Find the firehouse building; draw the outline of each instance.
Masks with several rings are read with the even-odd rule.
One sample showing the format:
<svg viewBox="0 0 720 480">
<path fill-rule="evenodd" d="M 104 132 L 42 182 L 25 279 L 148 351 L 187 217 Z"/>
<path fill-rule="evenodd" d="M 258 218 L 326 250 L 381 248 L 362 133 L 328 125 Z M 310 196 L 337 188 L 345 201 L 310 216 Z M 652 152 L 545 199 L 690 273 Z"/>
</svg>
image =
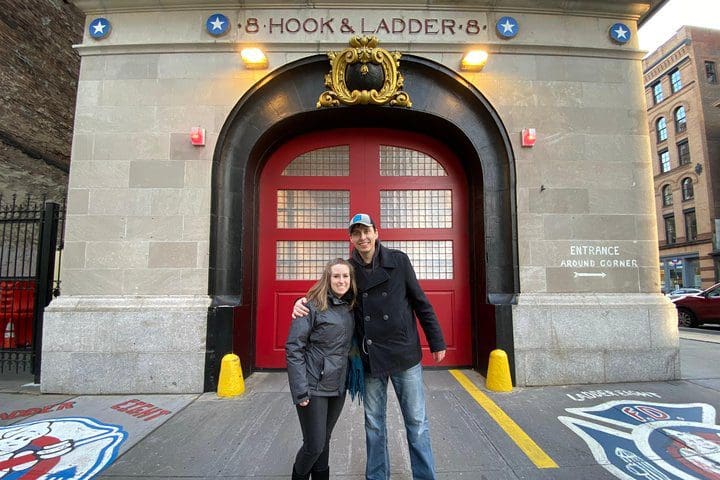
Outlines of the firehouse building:
<svg viewBox="0 0 720 480">
<path fill-rule="evenodd" d="M 652 171 L 637 24 L 662 2 L 633 0 L 572 2 L 503 0 L 490 2 L 405 1 L 385 7 L 372 2 L 327 3 L 294 1 L 221 3 L 184 1 L 76 0 L 87 16 L 84 41 L 75 47 L 82 57 L 69 185 L 61 295 L 46 309 L 42 348 L 42 391 L 59 393 L 196 392 L 214 390 L 221 356 L 231 351 L 240 355 L 243 372 L 284 368 L 284 347 L 292 303 L 317 279 L 325 261 L 351 252 L 346 223 L 353 212 L 367 212 L 375 218 L 383 244 L 407 252 L 440 320 L 449 349 L 444 365 L 485 369 L 491 349 L 507 351 L 516 386 L 672 379 L 679 376 L 677 319 L 674 307 L 660 293 Z"/>
</svg>

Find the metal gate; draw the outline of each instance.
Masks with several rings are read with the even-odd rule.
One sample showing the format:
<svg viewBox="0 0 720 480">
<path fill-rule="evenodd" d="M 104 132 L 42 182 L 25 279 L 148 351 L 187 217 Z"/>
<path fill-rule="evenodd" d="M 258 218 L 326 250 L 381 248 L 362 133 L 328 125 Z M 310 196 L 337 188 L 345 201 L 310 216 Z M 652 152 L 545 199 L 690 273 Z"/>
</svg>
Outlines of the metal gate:
<svg viewBox="0 0 720 480">
<path fill-rule="evenodd" d="M 40 362 L 43 312 L 53 296 L 58 296 L 60 281 L 58 276 L 62 247 L 62 233 L 64 229 L 59 227 L 64 218 L 65 206 L 28 196 L 20 202 L 14 195 L 9 203 L 0 194 L 0 375 L 33 374 L 35 383 L 40 383 Z"/>
</svg>

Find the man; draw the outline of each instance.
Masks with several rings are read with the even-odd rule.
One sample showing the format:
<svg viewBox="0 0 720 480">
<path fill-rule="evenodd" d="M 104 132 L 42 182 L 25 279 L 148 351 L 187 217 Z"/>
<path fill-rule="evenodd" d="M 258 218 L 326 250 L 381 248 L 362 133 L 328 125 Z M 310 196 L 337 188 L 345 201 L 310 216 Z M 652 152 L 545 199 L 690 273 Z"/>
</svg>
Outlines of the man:
<svg viewBox="0 0 720 480">
<path fill-rule="evenodd" d="M 386 420 L 388 379 L 393 383 L 404 420 L 410 455 L 413 479 L 435 479 L 435 469 L 425 405 L 421 361 L 422 354 L 415 316 L 418 318 L 428 341 L 435 362 L 442 362 L 446 349 L 442 333 L 433 308 L 419 284 L 408 256 L 399 250 L 391 250 L 380 244 L 378 231 L 371 217 L 363 212 L 352 217 L 349 223 L 350 240 L 354 247 L 350 260 L 354 267 L 358 292 L 355 314 L 356 335 L 365 367 L 365 394 L 364 399 L 367 459 L 365 476 L 369 480 L 386 480 L 390 478 L 390 467 Z M 293 316 L 306 315 L 300 300 L 296 303 Z"/>
</svg>

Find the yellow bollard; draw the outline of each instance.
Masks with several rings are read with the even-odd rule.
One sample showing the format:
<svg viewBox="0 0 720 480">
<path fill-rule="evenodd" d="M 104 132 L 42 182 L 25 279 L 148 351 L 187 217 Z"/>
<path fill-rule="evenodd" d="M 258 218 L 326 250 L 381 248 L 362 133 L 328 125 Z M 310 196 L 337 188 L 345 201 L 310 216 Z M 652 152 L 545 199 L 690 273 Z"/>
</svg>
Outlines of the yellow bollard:
<svg viewBox="0 0 720 480">
<path fill-rule="evenodd" d="M 510 392 L 512 389 L 512 384 L 508 358 L 506 352 L 499 349 L 495 349 L 490 353 L 489 362 L 486 380 L 486 386 L 489 390 L 499 392 Z"/>
<path fill-rule="evenodd" d="M 228 397 L 242 394 L 245 390 L 244 382 L 239 357 L 231 353 L 223 356 L 221 363 L 217 394 L 220 397 Z"/>
</svg>

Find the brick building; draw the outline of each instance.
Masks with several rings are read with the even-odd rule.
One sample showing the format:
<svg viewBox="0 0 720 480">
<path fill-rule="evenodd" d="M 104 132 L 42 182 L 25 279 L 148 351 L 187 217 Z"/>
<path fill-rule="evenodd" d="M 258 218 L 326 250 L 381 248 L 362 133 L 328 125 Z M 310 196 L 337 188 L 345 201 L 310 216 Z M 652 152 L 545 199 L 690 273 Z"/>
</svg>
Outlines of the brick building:
<svg viewBox="0 0 720 480">
<path fill-rule="evenodd" d="M 653 169 L 660 255 L 661 286 L 666 291 L 679 287 L 707 288 L 720 279 L 720 253 L 718 231 L 720 216 L 720 111 L 715 106 L 720 95 L 717 70 L 720 59 L 720 31 L 696 27 L 684 26 L 660 47 L 642 60 L 650 137 L 654 158 Z"/>
<path fill-rule="evenodd" d="M 55 201 L 63 201 L 66 196 L 75 106 L 80 64 L 80 57 L 72 46 L 82 41 L 84 15 L 71 3 L 60 0 L 9 0 L 3 2 L 0 20 L 0 43 L 3 47 L 3 53 L 0 57 L 0 168 L 0 192 L 7 203 L 14 194 L 22 198 L 26 195 L 43 196 Z"/>
</svg>

